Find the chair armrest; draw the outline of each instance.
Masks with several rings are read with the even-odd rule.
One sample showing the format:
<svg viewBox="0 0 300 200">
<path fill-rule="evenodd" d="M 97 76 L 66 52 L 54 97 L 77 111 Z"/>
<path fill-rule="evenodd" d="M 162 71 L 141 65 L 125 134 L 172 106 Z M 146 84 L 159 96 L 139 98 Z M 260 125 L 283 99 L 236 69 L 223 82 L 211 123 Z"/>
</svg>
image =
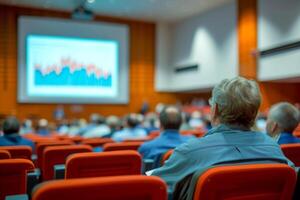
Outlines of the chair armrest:
<svg viewBox="0 0 300 200">
<path fill-rule="evenodd" d="M 28 200 L 29 199 L 28 196 L 29 195 L 23 194 L 19 195 L 9 195 L 5 197 L 5 200 Z"/>
<path fill-rule="evenodd" d="M 146 171 L 149 171 L 153 169 L 154 161 L 153 159 L 143 159 L 142 168 L 142 172 L 144 175 Z"/>
<path fill-rule="evenodd" d="M 36 185 L 40 183 L 40 175 L 41 173 L 39 169 L 34 169 L 34 171 L 27 173 L 27 193 L 29 198 L 30 198 L 32 190 Z"/>
<path fill-rule="evenodd" d="M 54 179 L 64 179 L 65 177 L 65 165 L 61 164 L 62 165 L 55 165 L 54 168 Z"/>
</svg>

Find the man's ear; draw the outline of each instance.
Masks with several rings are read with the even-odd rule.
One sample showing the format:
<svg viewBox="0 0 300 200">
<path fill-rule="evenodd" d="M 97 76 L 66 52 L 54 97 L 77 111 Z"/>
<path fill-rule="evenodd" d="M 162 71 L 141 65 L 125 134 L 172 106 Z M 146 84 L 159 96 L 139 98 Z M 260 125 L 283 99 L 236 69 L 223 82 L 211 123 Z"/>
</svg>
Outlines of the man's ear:
<svg viewBox="0 0 300 200">
<path fill-rule="evenodd" d="M 278 123 L 277 122 L 273 122 L 271 127 L 271 131 L 272 133 L 276 133 L 276 135 L 278 131 L 279 133 L 278 128 Z"/>
<path fill-rule="evenodd" d="M 213 126 L 215 126 L 219 124 L 218 114 L 219 112 L 218 104 L 214 104 L 212 107 L 211 114 L 211 122 Z"/>
</svg>

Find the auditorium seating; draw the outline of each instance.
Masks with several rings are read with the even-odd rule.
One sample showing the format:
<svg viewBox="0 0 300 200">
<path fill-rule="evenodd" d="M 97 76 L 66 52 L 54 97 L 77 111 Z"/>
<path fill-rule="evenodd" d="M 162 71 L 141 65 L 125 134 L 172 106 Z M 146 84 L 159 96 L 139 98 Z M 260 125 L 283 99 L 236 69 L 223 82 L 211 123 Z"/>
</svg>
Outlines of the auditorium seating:
<svg viewBox="0 0 300 200">
<path fill-rule="evenodd" d="M 5 159 L 10 159 L 11 157 L 10 153 L 8 152 L 10 151 L 4 150 L 0 150 L 0 160 Z"/>
<path fill-rule="evenodd" d="M 199 199 L 219 200 L 228 199 L 243 200 L 247 199 L 248 200 L 253 199 L 258 200 L 269 199 L 288 200 L 292 199 L 293 194 L 296 181 L 296 174 L 294 169 L 284 164 L 255 164 L 251 165 L 222 166 L 209 168 L 205 171 L 199 171 L 194 174 L 191 179 L 190 185 L 187 192 L 188 198 L 186 199 L 201 200 Z"/>
<path fill-rule="evenodd" d="M 55 146 L 70 145 L 74 143 L 67 141 L 53 141 L 51 142 L 45 142 L 39 143 L 36 145 L 37 161 L 37 167 L 40 168 L 41 168 L 41 166 L 43 162 L 43 152 L 46 147 L 51 146 Z"/>
<path fill-rule="evenodd" d="M 299 138 L 300 138 L 300 122 L 299 124 L 295 130 L 294 129 L 293 135 Z"/>
<path fill-rule="evenodd" d="M 80 153 L 69 156 L 66 162 L 66 170 L 65 177 L 66 179 L 75 178 L 79 178 L 96 177 L 105 176 L 128 175 L 136 175 L 141 174 L 141 167 L 142 159 L 139 153 L 135 151 L 129 150 L 125 150 L 123 151 L 118 151 L 95 153 Z"/>
<path fill-rule="evenodd" d="M 7 150 L 10 154 L 12 159 L 13 158 L 21 158 L 31 160 L 32 152 L 32 148 L 29 146 L 2 146 L 1 145 L 0 150 Z"/>
<path fill-rule="evenodd" d="M 194 135 L 196 137 L 200 137 L 204 136 L 205 132 L 206 131 L 200 130 L 196 129 L 198 130 L 184 130 L 179 132 L 183 135 Z"/>
<path fill-rule="evenodd" d="M 110 138 L 86 138 L 88 139 L 84 139 L 80 142 L 83 144 L 86 144 L 92 146 L 93 148 L 98 147 L 100 147 L 107 143 L 112 143 L 115 141 Z"/>
<path fill-rule="evenodd" d="M 151 131 L 149 135 L 148 136 L 148 137 L 153 138 L 158 137 L 160 134 L 160 130 L 153 130 L 155 131 Z"/>
<path fill-rule="evenodd" d="M 46 147 L 43 153 L 43 161 L 41 169 L 42 173 L 42 179 L 43 181 L 48 180 L 50 180 L 54 178 L 54 166 L 58 164 L 64 164 L 68 156 L 75 153 L 90 152 L 92 152 L 92 148 L 90 146 L 86 145 L 68 145 L 64 146 L 52 146 Z"/>
<path fill-rule="evenodd" d="M 5 196 L 9 195 L 22 194 L 26 193 L 27 171 L 34 169 L 34 165 L 33 164 L 30 160 L 26 159 L 2 159 L 4 160 L 0 160 L 0 200 L 4 200 Z"/>
<path fill-rule="evenodd" d="M 154 138 L 148 137 L 144 137 L 146 138 L 132 139 L 126 139 L 122 142 L 144 142 L 152 140 Z"/>
<path fill-rule="evenodd" d="M 61 180 L 48 182 L 41 185 L 34 191 L 32 200 L 84 200 L 96 200 L 100 199 L 107 200 L 115 200 L 119 199 L 126 200 L 141 200 L 145 199 L 150 200 L 167 200 L 167 188 L 165 183 L 160 178 L 156 177 L 152 177 L 137 175 L 131 176 L 122 176 L 90 178 L 79 179 Z"/>
<path fill-rule="evenodd" d="M 281 148 L 285 156 L 291 160 L 295 165 L 295 166 L 300 167 L 300 143 L 296 143 L 298 144 L 287 144 L 281 145 Z"/>
<path fill-rule="evenodd" d="M 103 151 L 109 151 L 126 150 L 138 150 L 139 146 L 144 142 L 121 142 L 119 143 L 108 143 L 103 146 Z"/>
</svg>

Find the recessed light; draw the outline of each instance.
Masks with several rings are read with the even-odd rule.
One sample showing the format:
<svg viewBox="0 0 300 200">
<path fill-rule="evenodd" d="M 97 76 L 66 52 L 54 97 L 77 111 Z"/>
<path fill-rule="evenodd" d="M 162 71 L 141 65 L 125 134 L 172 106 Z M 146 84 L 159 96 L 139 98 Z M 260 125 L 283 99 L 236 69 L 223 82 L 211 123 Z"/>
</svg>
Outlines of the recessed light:
<svg viewBox="0 0 300 200">
<path fill-rule="evenodd" d="M 91 4 L 95 2 L 95 0 L 87 0 L 87 2 Z"/>
</svg>

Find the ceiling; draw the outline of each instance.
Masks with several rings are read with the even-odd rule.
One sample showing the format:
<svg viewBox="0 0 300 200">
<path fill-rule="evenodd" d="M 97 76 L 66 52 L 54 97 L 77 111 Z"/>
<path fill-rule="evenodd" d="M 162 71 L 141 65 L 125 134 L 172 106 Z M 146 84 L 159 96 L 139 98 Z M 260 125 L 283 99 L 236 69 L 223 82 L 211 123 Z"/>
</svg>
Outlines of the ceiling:
<svg viewBox="0 0 300 200">
<path fill-rule="evenodd" d="M 235 0 L 85 0 L 87 1 L 94 1 L 94 3 L 86 3 L 87 7 L 97 14 L 104 15 L 122 17 L 137 19 L 139 20 L 171 22 L 176 21 L 201 13 Z M 74 10 L 83 0 L 0 0 L 0 4 L 5 4 L 21 6 L 42 8 L 47 9 L 70 11 Z"/>
</svg>

